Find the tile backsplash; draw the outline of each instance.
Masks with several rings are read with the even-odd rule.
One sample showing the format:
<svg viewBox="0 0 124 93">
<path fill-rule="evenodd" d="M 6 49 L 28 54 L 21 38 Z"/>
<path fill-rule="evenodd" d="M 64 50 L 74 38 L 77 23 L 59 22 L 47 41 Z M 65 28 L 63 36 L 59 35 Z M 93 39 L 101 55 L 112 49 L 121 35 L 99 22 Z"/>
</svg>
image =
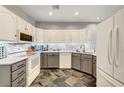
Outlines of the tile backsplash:
<svg viewBox="0 0 124 93">
<path fill-rule="evenodd" d="M 8 49 L 8 53 L 11 53 L 15 51 L 15 49 L 20 48 L 26 51 L 28 47 L 35 46 L 42 46 L 43 48 L 42 49 L 48 48 L 47 49 L 47 50 L 52 51 L 52 50 L 57 51 L 62 51 L 60 50 L 65 51 L 63 50 L 68 51 L 73 51 L 77 50 L 81 51 L 79 50 L 83 51 L 81 50 L 85 49 L 85 52 L 94 52 L 95 48 L 90 44 L 86 43 L 81 44 L 83 43 L 39 43 L 25 44 L 10 43 L 3 43 L 7 48 Z"/>
</svg>

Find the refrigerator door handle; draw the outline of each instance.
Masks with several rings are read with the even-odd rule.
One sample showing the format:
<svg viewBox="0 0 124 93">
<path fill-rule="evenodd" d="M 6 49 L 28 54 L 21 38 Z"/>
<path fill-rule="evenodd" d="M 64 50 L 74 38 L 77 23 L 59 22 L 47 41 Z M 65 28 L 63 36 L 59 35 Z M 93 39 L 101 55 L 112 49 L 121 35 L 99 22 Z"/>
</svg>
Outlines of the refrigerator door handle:
<svg viewBox="0 0 124 93">
<path fill-rule="evenodd" d="M 111 66 L 113 63 L 112 48 L 112 28 L 111 30 L 110 28 L 109 33 L 108 46 L 108 61 Z"/>
<path fill-rule="evenodd" d="M 114 53 L 115 65 L 117 68 L 120 64 L 119 63 L 119 29 L 117 25 L 115 28 L 115 42 L 114 40 L 115 44 L 114 42 L 115 46 L 114 44 L 115 49 L 114 47 Z"/>
</svg>

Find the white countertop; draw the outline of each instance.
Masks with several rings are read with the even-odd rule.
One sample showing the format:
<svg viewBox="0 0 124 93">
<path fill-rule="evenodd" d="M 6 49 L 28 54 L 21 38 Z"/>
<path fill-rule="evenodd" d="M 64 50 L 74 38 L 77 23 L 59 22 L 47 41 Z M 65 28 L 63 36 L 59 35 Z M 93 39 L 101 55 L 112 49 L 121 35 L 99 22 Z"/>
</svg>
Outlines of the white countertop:
<svg viewBox="0 0 124 93">
<path fill-rule="evenodd" d="M 11 57 L 13 56 L 2 59 L 0 59 L 0 65 L 10 65 L 22 60 L 26 59 L 30 56 L 37 53 L 73 53 L 86 54 L 90 54 L 96 56 L 96 53 L 86 52 L 87 53 L 73 51 L 35 51 L 37 52 L 33 52 L 26 55 L 28 56 L 17 56 Z"/>
<path fill-rule="evenodd" d="M 41 53 L 73 53 L 86 54 L 90 54 L 96 56 L 96 53 L 88 52 L 83 53 L 83 52 L 70 51 L 41 51 Z"/>
<path fill-rule="evenodd" d="M 0 59 L 0 65 L 9 65 L 13 64 L 22 60 L 27 59 L 26 55 L 25 57 L 9 57 L 2 59 Z"/>
</svg>

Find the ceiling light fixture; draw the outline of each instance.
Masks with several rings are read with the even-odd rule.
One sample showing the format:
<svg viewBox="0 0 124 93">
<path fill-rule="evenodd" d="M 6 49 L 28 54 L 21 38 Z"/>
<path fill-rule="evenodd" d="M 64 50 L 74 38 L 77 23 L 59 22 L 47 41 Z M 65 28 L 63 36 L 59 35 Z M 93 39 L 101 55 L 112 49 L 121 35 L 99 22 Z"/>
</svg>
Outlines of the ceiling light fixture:
<svg viewBox="0 0 124 93">
<path fill-rule="evenodd" d="M 75 12 L 76 17 L 78 14 L 79 16 L 79 12 Z"/>
<path fill-rule="evenodd" d="M 52 16 L 54 14 L 51 12 L 49 12 L 49 15 Z"/>
<path fill-rule="evenodd" d="M 101 17 L 97 17 L 97 20 L 101 19 L 99 18 Z"/>
</svg>

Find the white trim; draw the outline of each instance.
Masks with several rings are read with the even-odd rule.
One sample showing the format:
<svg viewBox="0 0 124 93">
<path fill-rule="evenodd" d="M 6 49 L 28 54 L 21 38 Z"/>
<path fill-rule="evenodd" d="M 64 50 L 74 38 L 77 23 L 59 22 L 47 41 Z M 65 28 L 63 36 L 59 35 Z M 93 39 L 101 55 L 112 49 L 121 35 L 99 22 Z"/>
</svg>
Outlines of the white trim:
<svg viewBox="0 0 124 93">
<path fill-rule="evenodd" d="M 103 76 L 102 77 L 112 84 L 116 87 L 124 87 L 124 85 L 116 80 L 112 77 L 108 75 L 99 69 L 98 70 L 99 74 Z"/>
</svg>

